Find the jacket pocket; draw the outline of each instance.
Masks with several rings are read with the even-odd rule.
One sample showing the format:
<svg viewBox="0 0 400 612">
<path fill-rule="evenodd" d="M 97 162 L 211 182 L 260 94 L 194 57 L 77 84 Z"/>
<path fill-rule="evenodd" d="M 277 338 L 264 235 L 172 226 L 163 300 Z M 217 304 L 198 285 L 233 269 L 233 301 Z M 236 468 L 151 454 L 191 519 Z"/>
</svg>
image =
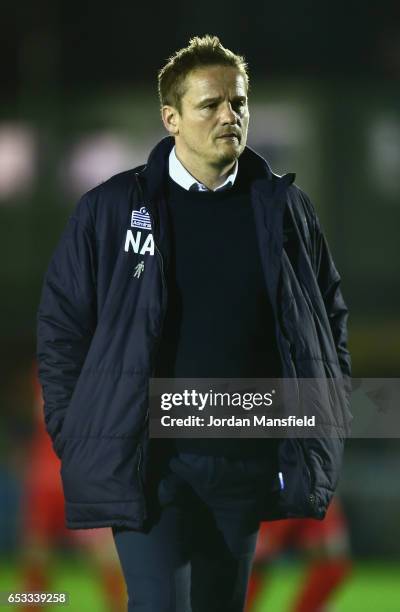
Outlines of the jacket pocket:
<svg viewBox="0 0 400 612">
<path fill-rule="evenodd" d="M 138 451 L 137 438 L 133 437 L 70 437 L 66 439 L 62 455 L 61 472 L 66 500 L 71 503 L 105 503 L 137 501 L 143 502 L 142 482 L 140 477 L 142 460 Z"/>
<path fill-rule="evenodd" d="M 279 450 L 279 469 L 278 474 L 280 491 L 279 500 L 279 505 L 282 511 L 287 518 L 292 518 L 311 517 L 316 516 L 316 496 L 314 490 L 314 479 L 310 464 L 307 460 L 306 454 L 300 439 L 293 438 L 289 438 L 282 441 Z"/>
</svg>

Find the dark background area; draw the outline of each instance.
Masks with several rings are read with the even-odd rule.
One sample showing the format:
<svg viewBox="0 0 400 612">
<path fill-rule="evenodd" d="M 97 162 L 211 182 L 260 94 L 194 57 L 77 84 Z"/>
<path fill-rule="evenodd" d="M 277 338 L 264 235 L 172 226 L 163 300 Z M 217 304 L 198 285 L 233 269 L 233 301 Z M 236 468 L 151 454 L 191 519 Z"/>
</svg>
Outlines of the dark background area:
<svg viewBox="0 0 400 612">
<path fill-rule="evenodd" d="M 185 45 L 189 36 L 208 32 L 220 34 L 226 47 L 243 49 L 250 65 L 252 75 L 261 77 L 301 75 L 320 78 L 397 78 L 400 67 L 399 19 L 400 10 L 398 2 L 365 3 L 353 0 L 330 3 L 313 1 L 274 3 L 232 1 L 228 4 L 208 2 L 195 3 L 177 2 L 170 4 L 89 1 L 84 3 L 73 1 L 66 2 L 43 0 L 36 3 L 2 3 L 2 81 L 9 95 L 17 98 L 24 86 L 41 86 L 50 91 L 90 90 L 92 82 L 101 87 L 111 88 L 140 81 L 148 82 L 166 58 L 177 49 Z"/>
</svg>

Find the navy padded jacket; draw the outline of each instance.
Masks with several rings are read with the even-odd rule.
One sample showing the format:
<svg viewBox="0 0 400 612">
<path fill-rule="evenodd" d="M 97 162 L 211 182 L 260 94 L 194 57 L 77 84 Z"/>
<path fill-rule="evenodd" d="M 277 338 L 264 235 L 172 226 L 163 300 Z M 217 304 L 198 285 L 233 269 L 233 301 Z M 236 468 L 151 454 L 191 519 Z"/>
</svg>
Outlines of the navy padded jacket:
<svg viewBox="0 0 400 612">
<path fill-rule="evenodd" d="M 168 155 L 175 141 L 167 136 L 152 151 L 146 165 L 118 174 L 88 192 L 80 199 L 63 232 L 45 274 L 37 318 L 37 359 L 44 400 L 45 423 L 55 451 L 60 458 L 67 527 L 72 529 L 118 526 L 141 530 L 148 511 L 144 492 L 148 454 L 148 381 L 152 374 L 167 301 L 165 274 L 169 259 L 169 239 L 164 188 L 168 167 Z M 305 193 L 294 184 L 295 175 L 291 173 L 280 177 L 272 172 L 267 162 L 247 146 L 239 159 L 251 180 L 251 198 L 267 290 L 274 310 L 276 334 L 284 378 L 337 378 L 344 381 L 343 422 L 333 424 L 338 435 L 321 438 L 287 438 L 279 444 L 276 458 L 279 469 L 285 476 L 285 490 L 268 484 L 271 503 L 265 518 L 270 520 L 294 517 L 323 518 L 337 485 L 347 428 L 342 424 L 350 421 L 351 362 L 347 346 L 347 310 L 340 288 L 340 279 L 313 206 Z M 151 228 L 132 231 L 132 212 L 146 207 L 151 219 Z M 135 266 L 143 260 L 145 268 L 139 279 L 133 279 Z"/>
</svg>

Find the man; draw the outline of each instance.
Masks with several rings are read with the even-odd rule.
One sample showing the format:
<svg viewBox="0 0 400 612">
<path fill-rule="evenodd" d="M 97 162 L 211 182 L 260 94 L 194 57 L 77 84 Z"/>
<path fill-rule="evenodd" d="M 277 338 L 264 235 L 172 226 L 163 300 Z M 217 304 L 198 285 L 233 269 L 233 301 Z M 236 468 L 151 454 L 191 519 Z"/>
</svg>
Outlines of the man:
<svg viewBox="0 0 400 612">
<path fill-rule="evenodd" d="M 347 310 L 339 288 L 340 280 L 309 198 L 293 182 L 293 173 L 280 177 L 272 173 L 266 161 L 246 146 L 249 117 L 247 68 L 243 58 L 224 48 L 216 36 L 194 37 L 187 47 L 177 52 L 158 74 L 162 120 L 170 135 L 153 148 L 146 165 L 117 175 L 83 196 L 69 221 L 46 274 L 38 316 L 38 360 L 45 401 L 46 426 L 62 462 L 61 473 L 66 504 L 66 524 L 71 529 L 111 526 L 128 589 L 130 610 L 238 612 L 243 609 L 260 520 L 308 516 L 322 519 L 336 485 L 342 456 L 344 433 L 339 427 L 336 437 L 301 440 L 248 440 L 210 439 L 148 440 L 148 385 L 150 377 L 259 377 L 350 378 L 346 328 Z"/>
</svg>

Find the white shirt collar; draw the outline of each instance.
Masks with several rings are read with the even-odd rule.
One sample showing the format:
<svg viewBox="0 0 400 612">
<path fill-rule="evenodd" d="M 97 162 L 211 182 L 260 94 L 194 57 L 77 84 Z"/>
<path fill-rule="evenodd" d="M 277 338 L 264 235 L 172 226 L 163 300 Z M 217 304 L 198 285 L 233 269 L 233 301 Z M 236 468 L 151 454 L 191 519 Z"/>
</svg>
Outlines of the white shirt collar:
<svg viewBox="0 0 400 612">
<path fill-rule="evenodd" d="M 187 191 L 195 185 L 199 191 L 210 191 L 205 185 L 194 178 L 183 165 L 177 157 L 175 151 L 175 145 L 171 151 L 169 157 L 169 174 L 172 179 Z M 231 188 L 235 181 L 238 169 L 238 162 L 236 159 L 236 162 L 231 173 L 227 177 L 223 184 L 222 184 L 213 191 L 218 191 Z"/>
</svg>

